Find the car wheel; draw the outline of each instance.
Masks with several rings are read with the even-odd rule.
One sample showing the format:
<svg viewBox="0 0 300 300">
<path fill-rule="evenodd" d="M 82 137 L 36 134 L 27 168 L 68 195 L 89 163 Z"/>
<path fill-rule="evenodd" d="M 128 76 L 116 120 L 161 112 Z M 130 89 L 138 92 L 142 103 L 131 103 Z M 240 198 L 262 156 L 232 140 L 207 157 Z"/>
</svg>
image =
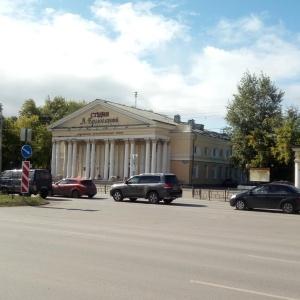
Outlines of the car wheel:
<svg viewBox="0 0 300 300">
<path fill-rule="evenodd" d="M 40 197 L 44 199 L 46 199 L 48 195 L 48 192 L 40 192 Z"/>
<path fill-rule="evenodd" d="M 172 203 L 173 199 L 165 199 L 163 200 L 165 204 L 169 204 Z"/>
<path fill-rule="evenodd" d="M 295 208 L 293 204 L 294 203 L 288 202 L 284 202 L 282 205 L 282 209 L 284 213 L 286 213 L 291 214 L 295 212 Z"/>
<path fill-rule="evenodd" d="M 246 208 L 246 204 L 244 200 L 237 200 L 236 203 L 236 209 L 239 210 L 245 210 Z"/>
<path fill-rule="evenodd" d="M 150 192 L 148 195 L 148 199 L 150 203 L 155 204 L 159 203 L 159 201 L 158 194 L 155 192 Z"/>
<path fill-rule="evenodd" d="M 80 198 L 80 194 L 78 190 L 73 190 L 72 193 L 72 197 L 75 198 Z"/>
<path fill-rule="evenodd" d="M 123 196 L 120 190 L 115 190 L 117 191 L 114 191 L 112 196 L 115 201 L 123 201 Z"/>
<path fill-rule="evenodd" d="M 89 193 L 88 198 L 92 198 L 96 195 L 94 194 L 90 194 Z"/>
<path fill-rule="evenodd" d="M 136 201 L 138 199 L 136 198 L 129 198 L 131 202 L 132 201 Z"/>
</svg>

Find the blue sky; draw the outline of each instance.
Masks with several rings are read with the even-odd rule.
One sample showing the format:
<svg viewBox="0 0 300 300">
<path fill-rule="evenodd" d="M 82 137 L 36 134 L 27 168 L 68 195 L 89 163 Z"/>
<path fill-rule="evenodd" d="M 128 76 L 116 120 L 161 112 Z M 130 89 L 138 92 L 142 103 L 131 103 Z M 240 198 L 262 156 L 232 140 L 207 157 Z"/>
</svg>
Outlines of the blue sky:
<svg viewBox="0 0 300 300">
<path fill-rule="evenodd" d="M 97 98 L 125 104 L 130 106 L 135 104 L 135 92 L 137 92 L 137 107 L 165 114 L 171 117 L 179 113 L 183 122 L 193 118 L 198 123 L 204 124 L 207 129 L 219 131 L 226 125 L 224 118 L 228 101 L 232 100 L 238 83 L 246 71 L 258 75 L 262 72 L 271 78 L 275 85 L 285 93 L 282 109 L 300 104 L 300 24 L 299 20 L 300 0 L 251 0 L 145 1 L 39 0 L 0 0 L 0 103 L 2 103 L 4 116 L 17 115 L 25 100 L 33 99 L 39 107 L 44 105 L 46 97 L 62 96 L 69 100 L 83 100 L 90 102 Z"/>
</svg>

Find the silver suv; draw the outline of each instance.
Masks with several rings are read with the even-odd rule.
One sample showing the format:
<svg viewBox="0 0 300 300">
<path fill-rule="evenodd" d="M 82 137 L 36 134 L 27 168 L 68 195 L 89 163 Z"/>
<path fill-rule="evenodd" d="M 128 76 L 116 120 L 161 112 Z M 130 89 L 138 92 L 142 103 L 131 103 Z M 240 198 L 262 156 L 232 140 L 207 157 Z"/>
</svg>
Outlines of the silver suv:
<svg viewBox="0 0 300 300">
<path fill-rule="evenodd" d="M 177 176 L 171 173 L 143 173 L 145 174 L 136 175 L 131 177 L 123 183 L 116 184 L 112 185 L 110 190 L 110 194 L 115 201 L 121 201 L 125 198 L 129 198 L 132 202 L 138 199 L 136 198 L 141 198 L 148 199 L 150 203 L 156 204 L 162 200 L 168 204 L 172 202 L 175 198 L 182 197 L 182 189 L 178 180 Z"/>
</svg>

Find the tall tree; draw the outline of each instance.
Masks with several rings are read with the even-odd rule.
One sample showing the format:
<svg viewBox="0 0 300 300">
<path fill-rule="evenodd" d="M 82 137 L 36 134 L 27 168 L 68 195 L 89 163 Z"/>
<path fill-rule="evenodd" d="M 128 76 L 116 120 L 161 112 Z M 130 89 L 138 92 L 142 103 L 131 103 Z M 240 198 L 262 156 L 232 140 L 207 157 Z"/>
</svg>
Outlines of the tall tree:
<svg viewBox="0 0 300 300">
<path fill-rule="evenodd" d="M 44 118 L 49 121 L 54 122 L 70 114 L 83 107 L 87 103 L 84 101 L 80 101 L 68 100 L 70 101 L 65 100 L 65 98 L 58 96 L 60 97 L 56 97 L 52 100 L 48 97 L 45 101 L 45 105 L 43 106 L 41 110 L 42 114 L 42 118 Z"/>
<path fill-rule="evenodd" d="M 275 128 L 275 144 L 272 148 L 273 155 L 277 158 L 278 162 L 288 166 L 292 166 L 294 162 L 294 152 L 292 148 L 294 144 L 300 144 L 300 113 L 298 108 L 294 107 L 290 107 L 285 111 L 282 123 L 282 126 Z"/>
<path fill-rule="evenodd" d="M 20 117 L 25 116 L 29 117 L 31 116 L 35 116 L 35 115 L 39 116 L 41 112 L 40 111 L 40 110 L 36 105 L 35 101 L 32 99 L 27 99 L 22 106 L 20 112 L 19 110 L 19 115 Z"/>
<path fill-rule="evenodd" d="M 275 129 L 280 126 L 282 119 L 281 104 L 284 93 L 280 90 L 271 82 L 270 78 L 262 73 L 258 76 L 246 72 L 237 86 L 237 94 L 233 94 L 233 99 L 227 103 L 227 113 L 225 118 L 229 126 L 226 130 L 231 139 L 233 153 L 231 159 L 231 161 L 235 166 L 245 170 L 247 166 L 258 167 L 269 167 L 277 162 L 273 152 L 269 149 L 275 145 Z"/>
<path fill-rule="evenodd" d="M 21 168 L 22 163 L 21 148 L 22 144 L 20 140 L 20 132 L 18 126 L 16 125 L 17 117 L 11 117 L 7 118 L 3 117 L 2 132 L 2 171 L 9 169 L 17 169 Z"/>
<path fill-rule="evenodd" d="M 33 168 L 45 168 L 50 169 L 51 163 L 52 139 L 52 134 L 45 128 L 52 122 L 54 122 L 81 108 L 86 104 L 85 101 L 81 101 L 77 102 L 72 100 L 68 101 L 61 97 L 56 97 L 52 100 L 48 97 L 45 101 L 45 105 L 37 108 L 35 101 L 32 99 L 26 100 L 19 111 L 19 117 L 3 118 L 2 164 L 2 170 L 14 168 L 21 168 L 23 158 L 21 155 L 21 148 L 24 143 L 20 141 L 20 136 L 21 128 L 28 128 L 32 129 L 32 140 L 30 144 L 33 150 L 30 160 Z"/>
</svg>

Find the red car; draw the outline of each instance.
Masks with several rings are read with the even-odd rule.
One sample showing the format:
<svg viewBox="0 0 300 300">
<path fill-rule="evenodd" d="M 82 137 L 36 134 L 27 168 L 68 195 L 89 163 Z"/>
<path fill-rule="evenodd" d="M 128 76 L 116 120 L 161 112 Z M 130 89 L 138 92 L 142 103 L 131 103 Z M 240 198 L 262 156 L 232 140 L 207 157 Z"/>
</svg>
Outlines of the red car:
<svg viewBox="0 0 300 300">
<path fill-rule="evenodd" d="M 88 196 L 89 198 L 93 198 L 97 193 L 97 189 L 93 181 L 89 179 L 71 178 L 67 178 L 59 181 L 53 184 L 52 185 L 52 191 L 51 195 L 53 196 L 57 195 L 76 198 L 79 198 L 84 195 Z"/>
</svg>

